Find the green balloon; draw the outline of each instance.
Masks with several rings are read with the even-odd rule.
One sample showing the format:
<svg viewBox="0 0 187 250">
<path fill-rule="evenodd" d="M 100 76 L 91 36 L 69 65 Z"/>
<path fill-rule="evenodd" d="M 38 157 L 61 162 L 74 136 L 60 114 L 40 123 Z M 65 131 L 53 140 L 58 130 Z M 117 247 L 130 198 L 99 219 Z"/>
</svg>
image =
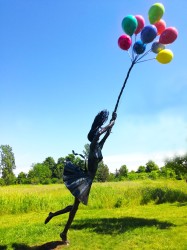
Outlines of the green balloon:
<svg viewBox="0 0 187 250">
<path fill-rule="evenodd" d="M 160 20 L 162 17 L 165 11 L 165 9 L 163 5 L 164 4 L 159 3 L 155 3 L 154 6 L 153 4 L 149 10 L 148 14 L 150 23 L 153 24 Z"/>
<path fill-rule="evenodd" d="M 138 22 L 136 18 L 133 15 L 129 15 L 125 17 L 122 21 L 122 27 L 124 31 L 127 35 L 132 36 L 134 33 L 138 25 Z"/>
</svg>

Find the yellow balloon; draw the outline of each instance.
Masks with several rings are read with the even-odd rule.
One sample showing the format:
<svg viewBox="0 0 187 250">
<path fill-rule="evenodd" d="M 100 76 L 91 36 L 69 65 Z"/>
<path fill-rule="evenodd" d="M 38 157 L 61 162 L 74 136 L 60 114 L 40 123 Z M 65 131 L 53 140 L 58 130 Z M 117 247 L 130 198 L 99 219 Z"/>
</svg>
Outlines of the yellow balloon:
<svg viewBox="0 0 187 250">
<path fill-rule="evenodd" d="M 166 64 L 170 62 L 173 58 L 173 56 L 174 56 L 172 51 L 168 49 L 164 49 L 162 50 L 158 53 L 156 57 L 157 61 L 163 64 Z"/>
</svg>

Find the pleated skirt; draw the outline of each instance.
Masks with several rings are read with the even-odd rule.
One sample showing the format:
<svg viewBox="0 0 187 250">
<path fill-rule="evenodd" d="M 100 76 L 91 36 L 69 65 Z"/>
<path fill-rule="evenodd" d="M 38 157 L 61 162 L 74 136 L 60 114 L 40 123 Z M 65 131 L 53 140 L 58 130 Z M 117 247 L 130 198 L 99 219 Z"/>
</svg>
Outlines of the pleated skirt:
<svg viewBox="0 0 187 250">
<path fill-rule="evenodd" d="M 85 171 L 79 167 L 73 164 L 69 161 L 65 164 L 63 175 L 63 180 L 66 186 L 70 191 L 74 197 L 75 197 L 81 202 L 85 205 L 87 205 L 90 191 L 92 183 L 93 183 L 93 178 Z"/>
</svg>

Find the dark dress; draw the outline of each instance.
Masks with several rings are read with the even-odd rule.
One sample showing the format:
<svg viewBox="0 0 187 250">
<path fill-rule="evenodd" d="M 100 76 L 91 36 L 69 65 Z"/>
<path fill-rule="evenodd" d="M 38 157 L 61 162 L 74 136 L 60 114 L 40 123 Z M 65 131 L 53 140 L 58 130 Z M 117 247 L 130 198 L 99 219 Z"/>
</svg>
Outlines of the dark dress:
<svg viewBox="0 0 187 250">
<path fill-rule="evenodd" d="M 73 195 L 75 197 L 81 202 L 85 205 L 87 205 L 90 191 L 91 187 L 92 184 L 97 171 L 98 165 L 99 162 L 103 159 L 101 151 L 101 146 L 97 141 L 98 138 L 94 138 L 90 145 L 90 152 L 88 158 L 88 171 L 84 170 L 68 161 L 66 163 L 64 168 L 63 179 L 64 182 L 66 186 L 70 191 Z"/>
</svg>

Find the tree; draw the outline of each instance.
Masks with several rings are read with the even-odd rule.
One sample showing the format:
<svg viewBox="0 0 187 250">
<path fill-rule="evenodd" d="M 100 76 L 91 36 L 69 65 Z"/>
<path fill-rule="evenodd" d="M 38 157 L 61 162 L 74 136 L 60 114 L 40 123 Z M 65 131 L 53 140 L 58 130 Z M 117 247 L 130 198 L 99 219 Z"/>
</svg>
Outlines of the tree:
<svg viewBox="0 0 187 250">
<path fill-rule="evenodd" d="M 16 179 L 14 174 L 13 171 L 16 168 L 14 155 L 12 151 L 12 148 L 8 145 L 1 145 L 0 148 L 0 170 L 2 175 L 2 179 L 3 179 L 6 185 L 14 184 Z"/>
<path fill-rule="evenodd" d="M 109 178 L 109 170 L 108 166 L 103 163 L 103 162 L 104 161 L 100 162 L 98 167 L 96 175 L 95 180 L 99 182 L 104 182 L 108 180 Z"/>
<path fill-rule="evenodd" d="M 177 156 L 172 159 L 167 160 L 165 164 L 165 166 L 167 169 L 171 169 L 175 172 L 177 180 L 178 179 L 180 179 L 187 178 L 187 154 L 186 154 L 182 156 Z"/>
<path fill-rule="evenodd" d="M 171 168 L 168 168 L 164 166 L 164 167 L 161 168 L 161 173 L 160 171 L 161 176 L 168 179 L 169 178 L 176 179 L 176 175 L 175 171 Z"/>
<path fill-rule="evenodd" d="M 20 172 L 17 177 L 17 183 L 20 184 L 27 184 L 28 183 L 27 174 L 23 172 Z"/>
<path fill-rule="evenodd" d="M 137 172 L 138 173 L 145 173 L 146 171 L 146 170 L 145 166 L 139 166 Z"/>
<path fill-rule="evenodd" d="M 127 177 L 128 173 L 128 169 L 126 165 L 122 165 L 119 170 L 119 175 L 120 179 L 126 177 Z"/>
<path fill-rule="evenodd" d="M 151 161 L 151 160 L 147 162 L 146 165 L 146 172 L 149 173 L 153 171 L 158 171 L 159 169 L 158 165 L 153 161 Z"/>
<path fill-rule="evenodd" d="M 108 177 L 107 181 L 112 182 L 116 181 L 116 178 L 114 173 L 109 173 L 109 177 Z"/>
<path fill-rule="evenodd" d="M 134 171 L 133 170 L 129 172 L 128 175 L 128 180 L 134 181 L 132 180 L 137 180 L 139 175 Z"/>
<path fill-rule="evenodd" d="M 153 180 L 154 180 L 158 179 L 159 175 L 158 171 L 153 171 L 155 170 L 151 171 L 152 172 L 148 173 L 148 177 Z"/>
<path fill-rule="evenodd" d="M 115 175 L 114 173 L 116 180 L 119 176 L 119 171 L 116 167 L 115 173 Z"/>
<path fill-rule="evenodd" d="M 87 158 L 85 159 L 88 159 L 88 157 L 90 150 L 90 145 L 88 143 L 84 145 L 83 155 Z"/>
<path fill-rule="evenodd" d="M 52 173 L 52 177 L 55 178 L 56 177 L 55 174 L 56 165 L 55 161 L 52 157 L 48 157 L 44 160 L 43 164 L 46 166 L 48 166 Z"/>
<path fill-rule="evenodd" d="M 65 158 L 61 157 L 57 160 L 57 162 L 54 174 L 55 174 L 56 178 L 60 179 L 58 180 L 62 179 L 64 168 Z"/>
<path fill-rule="evenodd" d="M 41 163 L 36 163 L 38 164 L 34 164 L 28 174 L 28 178 L 30 182 L 30 183 L 35 184 L 49 184 L 51 181 L 52 173 L 49 167 L 50 166 L 45 165 Z"/>
<path fill-rule="evenodd" d="M 85 161 L 81 159 L 81 158 L 76 156 L 73 154 L 67 154 L 69 155 L 65 157 L 65 160 L 68 160 L 72 162 L 73 164 L 78 166 L 84 169 L 85 163 Z"/>
</svg>

